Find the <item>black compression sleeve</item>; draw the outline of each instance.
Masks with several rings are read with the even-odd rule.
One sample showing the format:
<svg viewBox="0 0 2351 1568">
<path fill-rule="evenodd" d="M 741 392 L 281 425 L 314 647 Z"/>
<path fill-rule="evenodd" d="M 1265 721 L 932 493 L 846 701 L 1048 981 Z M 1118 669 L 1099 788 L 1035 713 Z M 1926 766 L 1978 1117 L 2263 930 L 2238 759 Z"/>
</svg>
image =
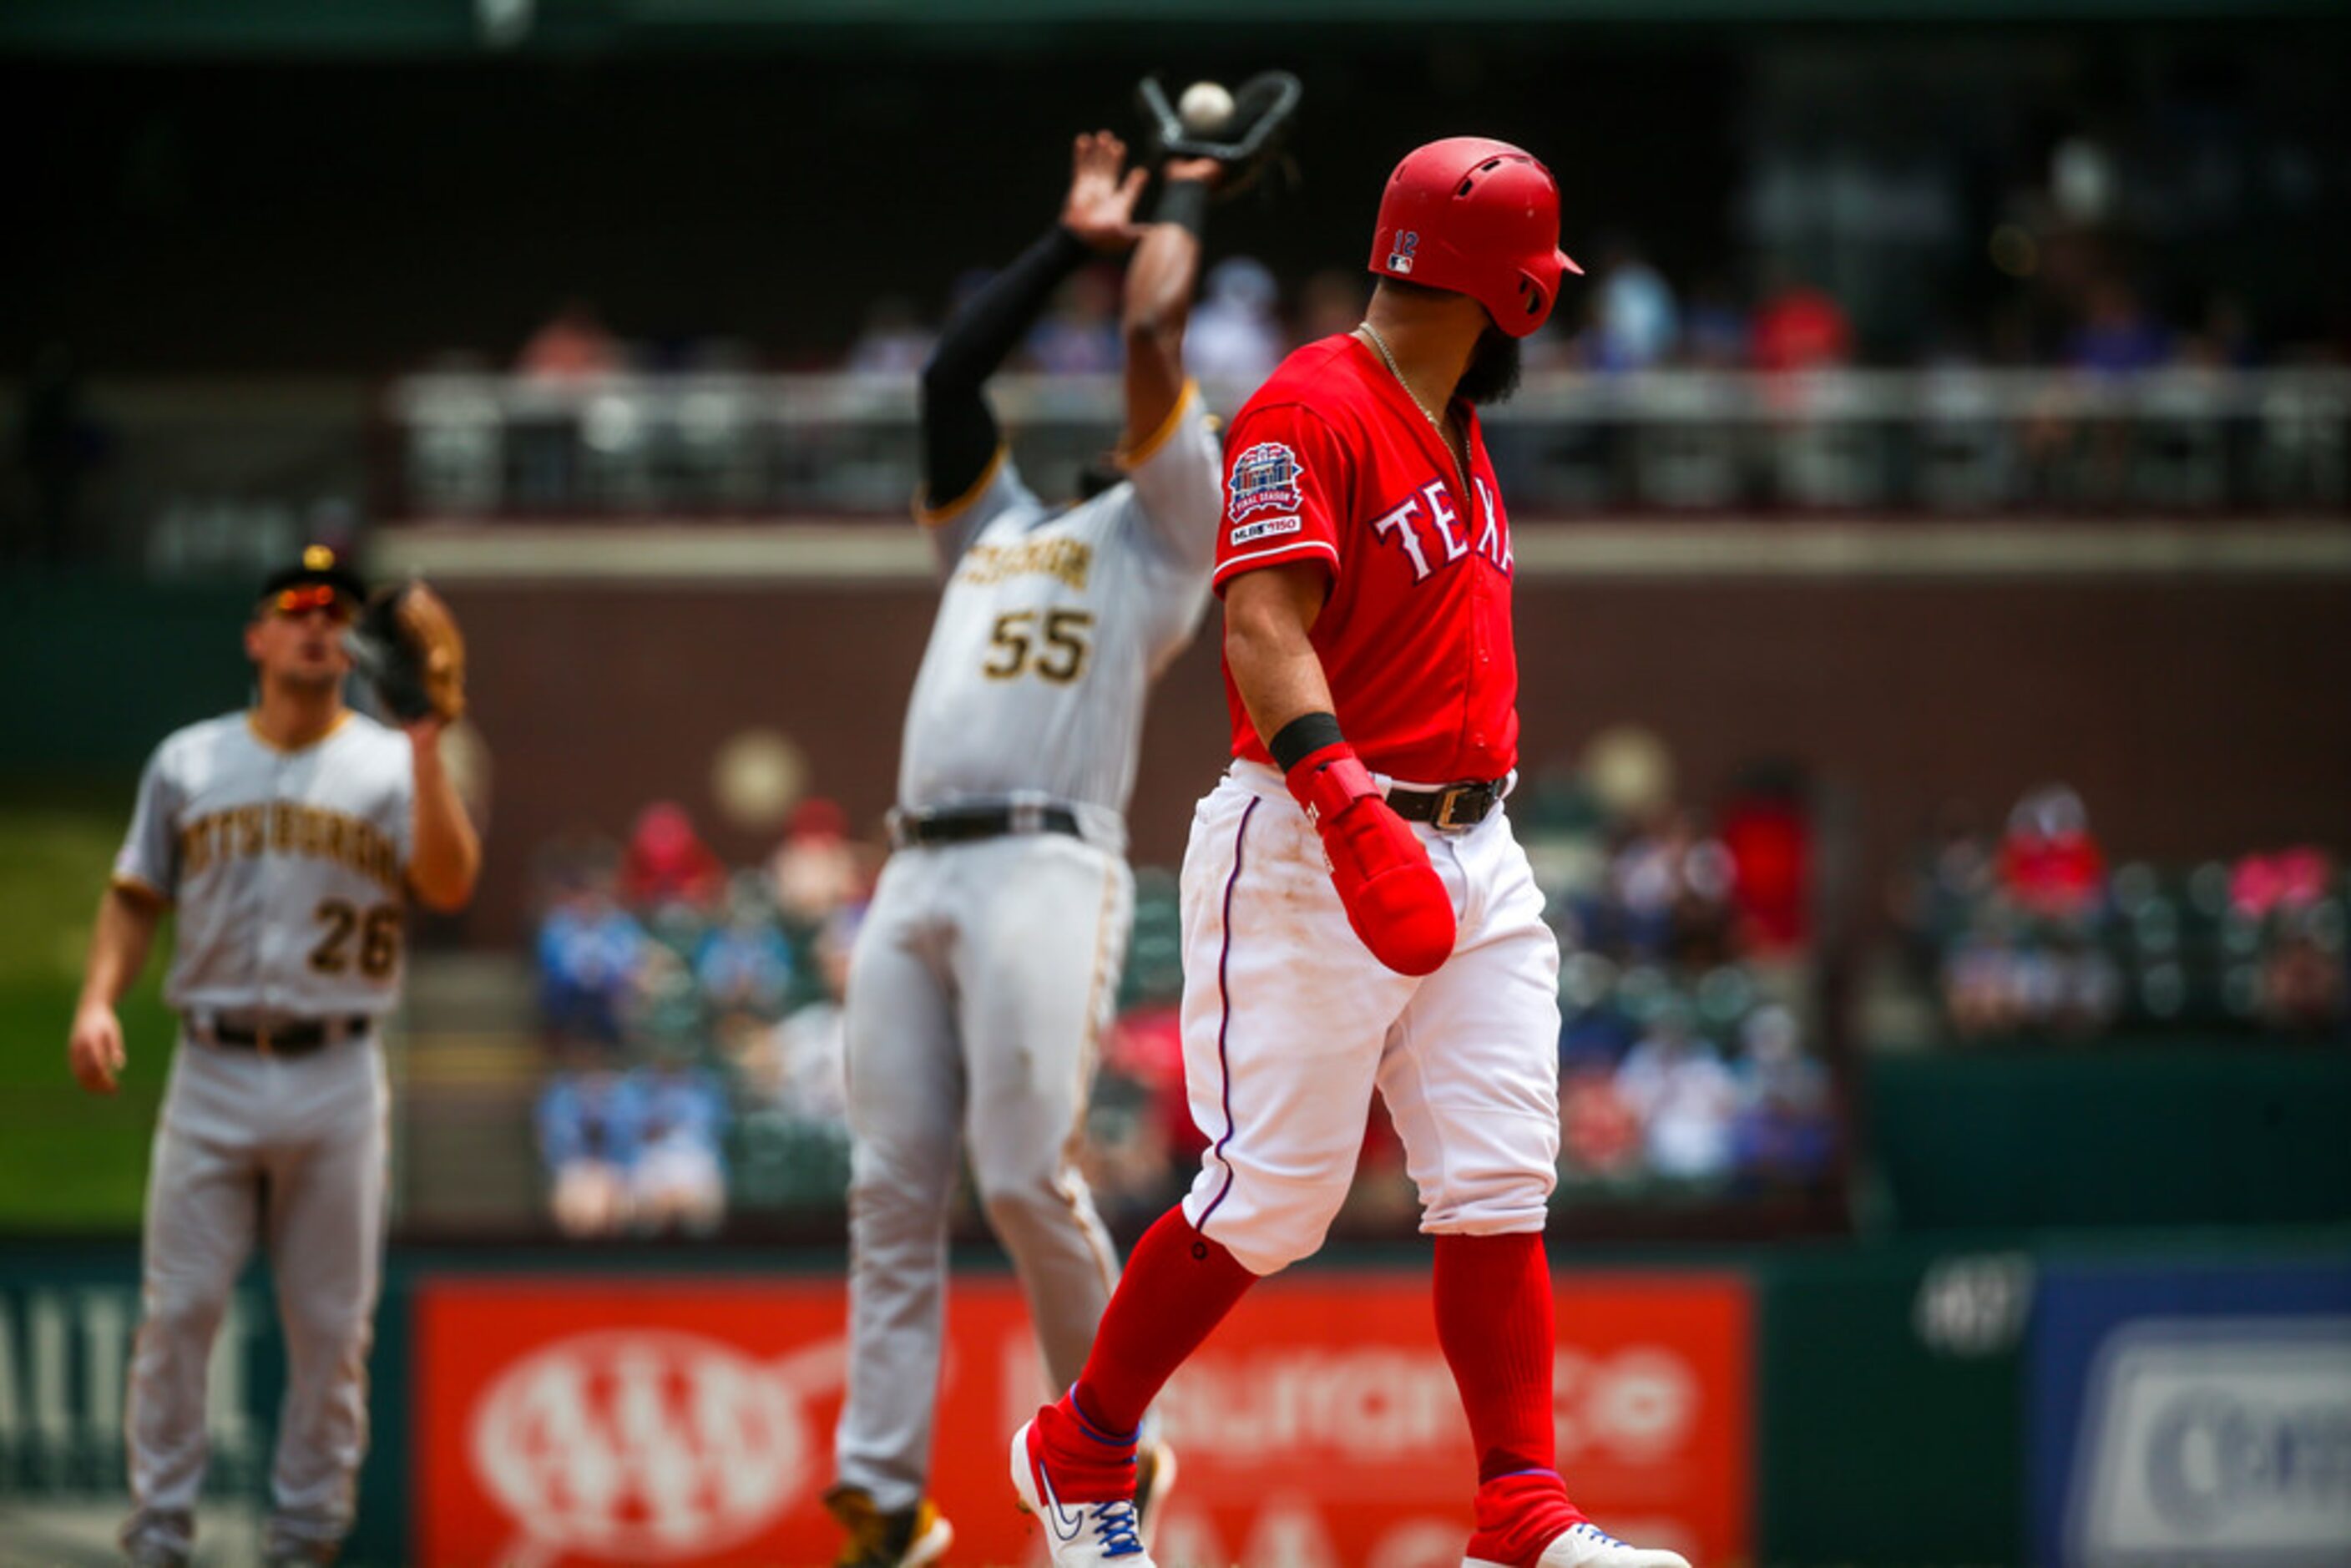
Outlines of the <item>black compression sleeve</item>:
<svg viewBox="0 0 2351 1568">
<path fill-rule="evenodd" d="M 1041 312 L 1057 287 L 1083 265 L 1092 253 L 1070 230 L 1057 225 L 977 291 L 945 328 L 924 374 L 926 384 L 976 387 L 995 371 Z"/>
<path fill-rule="evenodd" d="M 922 502 L 927 508 L 946 507 L 968 494 L 994 460 L 1002 438 L 986 399 L 977 386 L 934 393 L 926 384 L 923 402 L 922 424 L 924 489 Z"/>
<path fill-rule="evenodd" d="M 997 424 L 981 392 L 984 384 L 1027 332 L 1060 285 L 1087 260 L 1091 253 L 1071 232 L 1058 225 L 986 284 L 963 307 L 945 328 L 923 374 L 924 468 L 927 498 L 934 506 L 950 502 L 966 493 L 992 462 L 999 441 Z"/>
</svg>

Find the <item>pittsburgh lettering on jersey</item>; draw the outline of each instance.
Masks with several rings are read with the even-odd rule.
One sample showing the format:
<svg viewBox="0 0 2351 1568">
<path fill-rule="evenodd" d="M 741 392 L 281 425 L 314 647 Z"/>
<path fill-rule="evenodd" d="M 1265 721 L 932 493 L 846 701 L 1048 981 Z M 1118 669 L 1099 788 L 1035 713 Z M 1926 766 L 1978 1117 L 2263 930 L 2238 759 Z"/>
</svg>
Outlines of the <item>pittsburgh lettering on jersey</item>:
<svg viewBox="0 0 2351 1568">
<path fill-rule="evenodd" d="M 1303 468 L 1290 446 L 1279 442 L 1265 442 L 1250 446 L 1233 461 L 1228 485 L 1229 495 L 1228 521 L 1237 525 L 1260 511 L 1301 512 L 1303 503 L 1300 482 Z"/>
<path fill-rule="evenodd" d="M 1050 575 L 1077 591 L 1085 590 L 1092 563 L 1092 547 L 1080 539 L 1050 537 L 1006 545 L 976 543 L 967 549 L 957 574 L 959 580 L 983 586 L 1026 575 Z"/>
<path fill-rule="evenodd" d="M 1448 486 L 1441 479 L 1432 479 L 1403 502 L 1374 518 L 1370 525 L 1378 538 L 1399 546 L 1411 565 L 1416 583 L 1427 580 L 1436 571 L 1473 555 L 1507 576 L 1512 573 L 1514 558 L 1506 528 L 1499 523 L 1492 497 L 1482 479 L 1473 481 L 1481 523 L 1472 524 L 1458 517 Z"/>
<path fill-rule="evenodd" d="M 282 800 L 228 809 L 192 820 L 181 829 L 179 837 L 183 874 L 193 876 L 224 861 L 268 853 L 302 855 L 333 861 L 362 874 L 395 894 L 402 891 L 404 880 L 395 843 L 370 822 L 329 810 Z"/>
</svg>

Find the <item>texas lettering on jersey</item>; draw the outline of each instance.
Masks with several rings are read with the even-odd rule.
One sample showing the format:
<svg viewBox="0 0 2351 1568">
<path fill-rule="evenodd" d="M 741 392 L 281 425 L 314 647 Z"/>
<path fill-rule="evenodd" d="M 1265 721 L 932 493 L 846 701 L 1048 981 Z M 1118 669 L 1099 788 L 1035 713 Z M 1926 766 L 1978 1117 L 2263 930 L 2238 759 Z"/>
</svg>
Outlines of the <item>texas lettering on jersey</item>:
<svg viewBox="0 0 2351 1568">
<path fill-rule="evenodd" d="M 1506 528 L 1499 522 L 1491 492 L 1482 478 L 1473 481 L 1480 520 L 1466 526 L 1457 514 L 1447 482 L 1435 477 L 1409 497 L 1374 518 L 1370 526 L 1376 536 L 1401 548 L 1411 563 L 1416 582 L 1425 581 L 1437 570 L 1473 556 L 1507 576 L 1511 574 L 1514 560 Z"/>
</svg>

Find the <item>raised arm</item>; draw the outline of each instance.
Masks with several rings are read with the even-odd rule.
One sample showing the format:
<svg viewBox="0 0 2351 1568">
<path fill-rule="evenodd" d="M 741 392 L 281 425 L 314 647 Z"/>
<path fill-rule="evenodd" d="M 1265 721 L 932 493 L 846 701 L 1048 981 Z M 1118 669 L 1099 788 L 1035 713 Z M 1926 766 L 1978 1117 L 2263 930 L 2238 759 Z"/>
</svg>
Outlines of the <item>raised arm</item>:
<svg viewBox="0 0 2351 1568">
<path fill-rule="evenodd" d="M 1209 195 L 1223 170 L 1213 159 L 1170 160 L 1163 171 L 1164 186 L 1157 207 L 1125 277 L 1123 308 L 1125 426 L 1120 450 L 1134 453 L 1153 440 L 1176 409 L 1186 383 L 1181 348 L 1199 272 L 1202 225 Z"/>
<path fill-rule="evenodd" d="M 985 477 L 996 458 L 1001 437 L 982 388 L 1025 336 L 1059 287 L 1093 256 L 1121 254 L 1133 246 L 1141 230 L 1133 223 L 1133 209 L 1148 172 L 1140 169 L 1123 172 L 1126 148 L 1107 131 L 1079 135 L 1073 143 L 1071 182 L 1056 225 L 972 296 L 947 323 L 922 376 L 923 459 L 926 504 L 934 509 L 952 507 Z"/>
<path fill-rule="evenodd" d="M 443 758 L 440 743 L 444 726 L 437 720 L 429 719 L 406 727 L 414 758 L 414 806 L 409 882 L 419 901 L 437 912 L 454 914 L 471 900 L 481 863 L 481 843 Z"/>
</svg>

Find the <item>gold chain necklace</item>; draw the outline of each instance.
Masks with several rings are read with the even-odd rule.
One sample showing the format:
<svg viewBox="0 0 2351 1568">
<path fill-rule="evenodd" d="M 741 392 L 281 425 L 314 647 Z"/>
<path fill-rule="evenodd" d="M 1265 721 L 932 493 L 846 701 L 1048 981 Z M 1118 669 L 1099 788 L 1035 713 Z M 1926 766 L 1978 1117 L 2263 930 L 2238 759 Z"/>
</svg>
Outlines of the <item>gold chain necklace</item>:
<svg viewBox="0 0 2351 1568">
<path fill-rule="evenodd" d="M 1462 455 L 1455 447 L 1452 436 L 1446 424 L 1419 397 L 1403 375 L 1395 359 L 1381 333 L 1366 319 L 1360 324 L 1360 330 L 1367 336 L 1399 386 L 1437 432 L 1461 480 L 1463 497 L 1467 497 L 1470 488 Z"/>
</svg>

